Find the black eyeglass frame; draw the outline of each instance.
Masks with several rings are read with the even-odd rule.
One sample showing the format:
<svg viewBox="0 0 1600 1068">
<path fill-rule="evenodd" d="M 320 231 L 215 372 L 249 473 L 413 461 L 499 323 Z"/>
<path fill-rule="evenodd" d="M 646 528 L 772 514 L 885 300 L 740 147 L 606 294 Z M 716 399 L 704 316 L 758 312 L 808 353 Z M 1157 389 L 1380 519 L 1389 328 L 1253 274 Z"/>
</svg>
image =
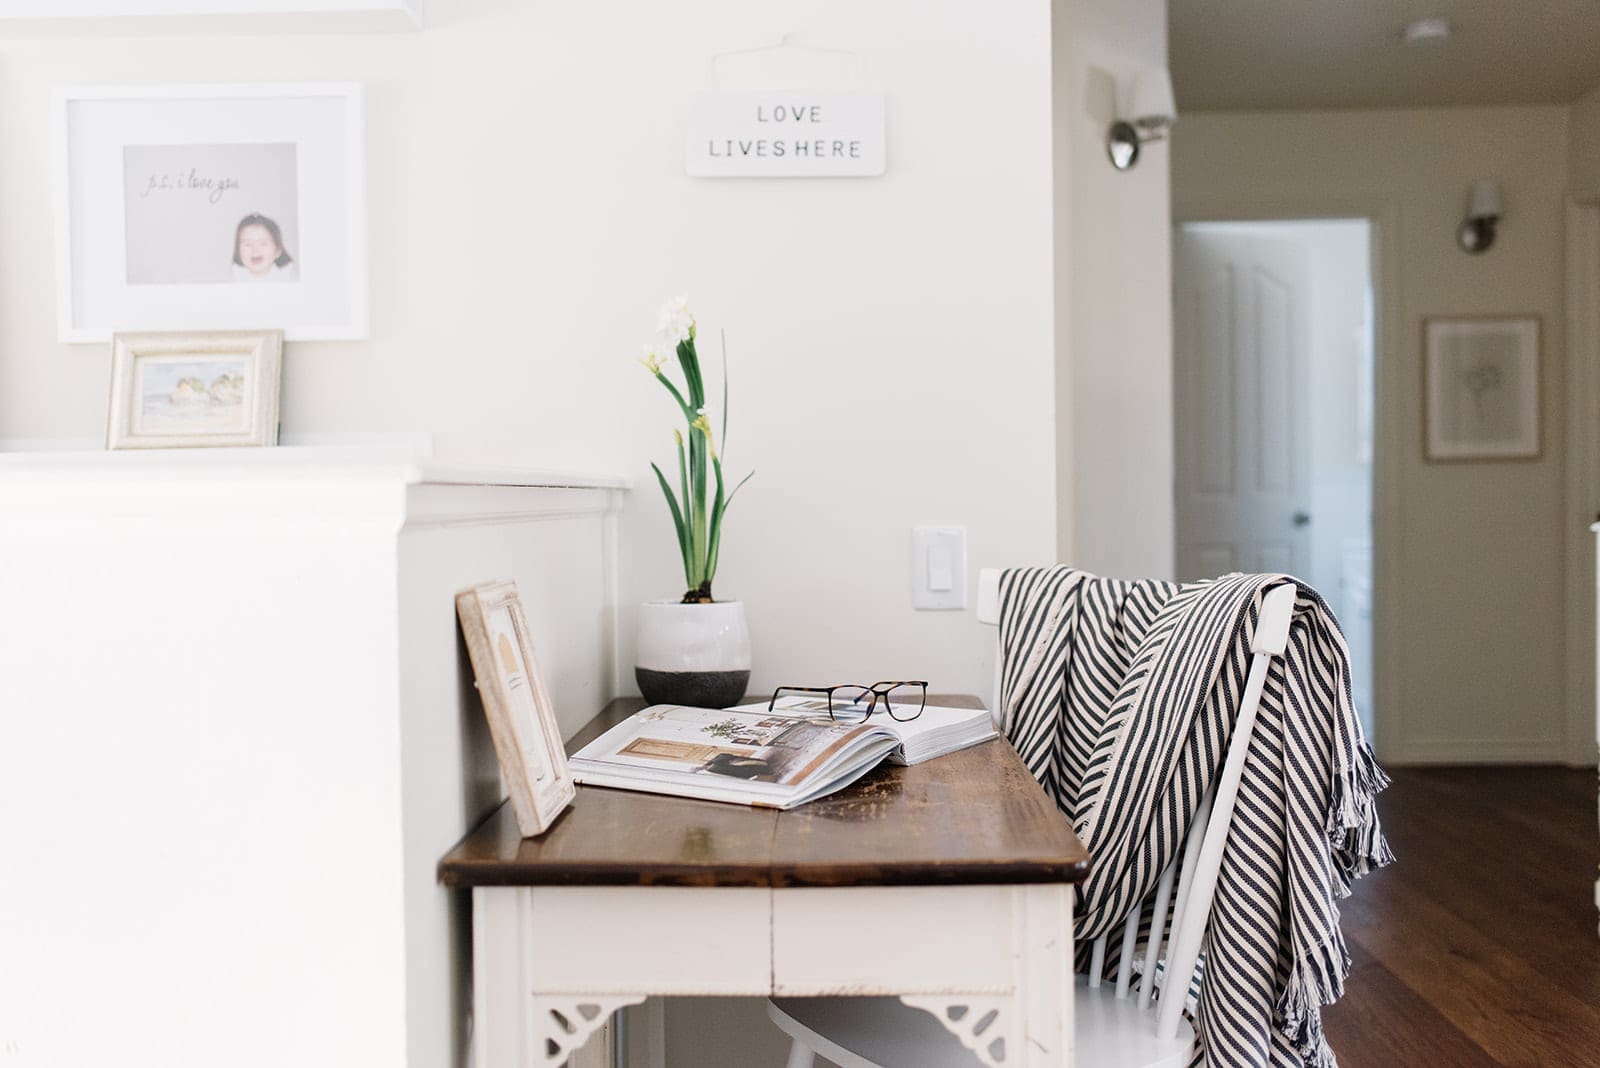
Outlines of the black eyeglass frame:
<svg viewBox="0 0 1600 1068">
<path fill-rule="evenodd" d="M 880 698 L 888 715 L 897 722 L 909 722 L 918 718 L 926 708 L 927 680 L 881 680 L 869 686 L 858 684 L 839 684 L 828 687 L 794 686 L 780 686 L 775 689 L 768 705 L 769 713 L 774 711 L 776 703 L 780 696 L 787 693 L 823 694 L 827 697 L 830 718 L 838 722 L 864 723 L 876 709 Z M 865 713 L 842 716 L 835 713 L 835 692 L 846 689 L 864 692 L 872 698 Z M 890 691 L 900 687 L 918 687 L 920 692 L 916 710 L 908 716 L 896 715 L 896 707 L 889 699 Z M 851 701 L 850 705 L 855 706 L 860 701 Z"/>
</svg>

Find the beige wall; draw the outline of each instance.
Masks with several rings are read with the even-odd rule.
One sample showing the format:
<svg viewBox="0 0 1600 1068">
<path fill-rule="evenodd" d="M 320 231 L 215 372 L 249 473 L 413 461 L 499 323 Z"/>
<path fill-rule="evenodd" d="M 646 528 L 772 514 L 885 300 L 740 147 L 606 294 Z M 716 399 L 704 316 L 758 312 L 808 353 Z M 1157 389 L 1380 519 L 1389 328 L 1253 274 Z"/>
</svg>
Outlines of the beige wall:
<svg viewBox="0 0 1600 1068">
<path fill-rule="evenodd" d="M 1574 596 L 1568 609 L 1568 663 L 1569 749 L 1587 762 L 1594 760 L 1596 731 L 1596 616 L 1594 600 L 1587 594 L 1596 588 L 1594 536 L 1586 529 L 1600 514 L 1600 366 L 1600 90 L 1600 85 L 1573 104 L 1569 116 L 1569 179 L 1566 329 L 1572 364 L 1568 400 L 1569 426 L 1567 464 L 1568 519 L 1567 587 Z"/>
<path fill-rule="evenodd" d="M 1379 313 L 1376 524 L 1377 644 L 1388 652 L 1379 665 L 1376 708 L 1379 751 L 1388 760 L 1558 760 L 1566 756 L 1563 674 L 1563 195 L 1567 184 L 1568 108 L 1547 107 L 1315 113 L 1224 113 L 1188 116 L 1176 128 L 1173 150 L 1174 211 L 1178 218 L 1362 213 L 1377 219 Z M 1428 464 L 1422 457 L 1420 334 L 1425 315 L 1534 314 L 1543 321 L 1542 458 L 1529 462 Z M 1503 183 L 1506 210 L 1496 247 L 1481 257 L 1462 254 L 1453 242 L 1471 180 L 1487 177 Z"/>
<path fill-rule="evenodd" d="M 1570 188 L 1581 193 L 1600 194 L 1600 85 L 1575 103 L 1570 111 Z"/>
<path fill-rule="evenodd" d="M 1107 129 L 1116 116 L 1119 85 L 1124 99 L 1136 72 L 1166 66 L 1166 13 L 1162 0 L 1056 0 L 1054 30 L 1054 118 L 1056 183 L 1057 397 L 1057 526 L 1059 559 L 1106 575 L 1169 576 L 1173 568 L 1171 393 L 1171 260 L 1168 144 L 1147 143 L 1134 170 L 1117 172 L 1103 148 Z"/>
</svg>

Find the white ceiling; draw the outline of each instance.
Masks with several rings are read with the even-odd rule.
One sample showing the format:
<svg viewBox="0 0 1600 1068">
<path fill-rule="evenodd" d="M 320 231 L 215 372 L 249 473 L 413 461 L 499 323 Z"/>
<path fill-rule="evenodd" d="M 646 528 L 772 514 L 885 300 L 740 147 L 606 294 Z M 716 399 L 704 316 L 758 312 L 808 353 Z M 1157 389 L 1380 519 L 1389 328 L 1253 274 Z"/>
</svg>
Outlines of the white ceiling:
<svg viewBox="0 0 1600 1068">
<path fill-rule="evenodd" d="M 1569 103 L 1600 85 L 1600 0 L 1168 0 L 1170 62 L 1179 111 Z M 1405 46 L 1401 33 L 1412 20 L 1435 16 L 1448 17 L 1455 32 L 1447 42 L 1421 47 Z"/>
</svg>

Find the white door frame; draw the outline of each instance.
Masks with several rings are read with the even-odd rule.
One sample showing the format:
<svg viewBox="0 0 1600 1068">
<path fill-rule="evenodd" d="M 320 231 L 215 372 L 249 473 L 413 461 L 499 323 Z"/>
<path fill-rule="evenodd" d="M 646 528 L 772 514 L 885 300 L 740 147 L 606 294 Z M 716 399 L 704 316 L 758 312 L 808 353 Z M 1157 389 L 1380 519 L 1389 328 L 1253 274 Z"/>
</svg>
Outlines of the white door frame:
<svg viewBox="0 0 1600 1068">
<path fill-rule="evenodd" d="M 1600 477 L 1600 341 L 1600 304 L 1594 297 L 1600 290 L 1600 191 L 1569 195 L 1566 207 L 1566 392 L 1565 537 L 1566 655 L 1565 702 L 1567 707 L 1565 742 L 1567 761 L 1578 766 L 1596 763 L 1596 588 L 1594 535 L 1587 529 L 1597 518 L 1596 482 Z"/>
<path fill-rule="evenodd" d="M 1380 760 L 1398 751 L 1408 737 L 1403 723 L 1408 696 L 1403 690 L 1404 674 L 1391 669 L 1400 636 L 1406 633 L 1405 605 L 1389 572 L 1391 560 L 1400 558 L 1405 526 L 1399 483 L 1401 457 L 1396 445 L 1411 438 L 1400 431 L 1404 424 L 1394 402 L 1404 394 L 1406 368 L 1398 357 L 1404 350 L 1399 333 L 1399 266 L 1396 236 L 1399 231 L 1399 208 L 1393 201 L 1369 198 L 1315 197 L 1282 199 L 1210 195 L 1174 197 L 1173 226 L 1200 222 L 1363 219 L 1370 224 L 1371 281 L 1374 301 L 1374 409 L 1372 482 L 1373 594 L 1373 687 L 1375 744 Z"/>
</svg>

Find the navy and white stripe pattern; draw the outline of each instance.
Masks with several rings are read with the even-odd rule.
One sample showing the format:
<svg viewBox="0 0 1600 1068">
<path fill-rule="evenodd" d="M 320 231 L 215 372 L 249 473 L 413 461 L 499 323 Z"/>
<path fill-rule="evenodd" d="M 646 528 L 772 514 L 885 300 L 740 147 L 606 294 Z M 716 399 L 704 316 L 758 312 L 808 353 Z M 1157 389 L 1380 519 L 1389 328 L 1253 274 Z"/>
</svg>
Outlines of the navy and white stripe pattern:
<svg viewBox="0 0 1600 1068">
<path fill-rule="evenodd" d="M 1282 575 L 1232 575 L 1202 583 L 1109 580 L 1064 567 L 1006 571 L 1001 580 L 1002 707 L 1006 731 L 1024 761 L 1071 820 L 1094 858 L 1090 876 L 1079 888 L 1080 959 L 1087 964 L 1087 945 L 1149 896 L 1161 872 L 1180 853 L 1190 822 L 1222 765 L 1251 662 L 1250 642 L 1265 591 L 1295 579 Z M 1339 998 L 1350 963 L 1338 925 L 1337 898 L 1348 895 L 1353 878 L 1392 860 L 1378 823 L 1374 796 L 1387 784 L 1363 735 L 1350 694 L 1348 650 L 1333 614 L 1315 591 L 1299 583 L 1299 594 L 1286 655 L 1273 661 L 1247 756 L 1190 1006 L 1199 1039 L 1194 1064 L 1334 1068 L 1336 1061 L 1321 1032 L 1320 1007 Z"/>
</svg>

